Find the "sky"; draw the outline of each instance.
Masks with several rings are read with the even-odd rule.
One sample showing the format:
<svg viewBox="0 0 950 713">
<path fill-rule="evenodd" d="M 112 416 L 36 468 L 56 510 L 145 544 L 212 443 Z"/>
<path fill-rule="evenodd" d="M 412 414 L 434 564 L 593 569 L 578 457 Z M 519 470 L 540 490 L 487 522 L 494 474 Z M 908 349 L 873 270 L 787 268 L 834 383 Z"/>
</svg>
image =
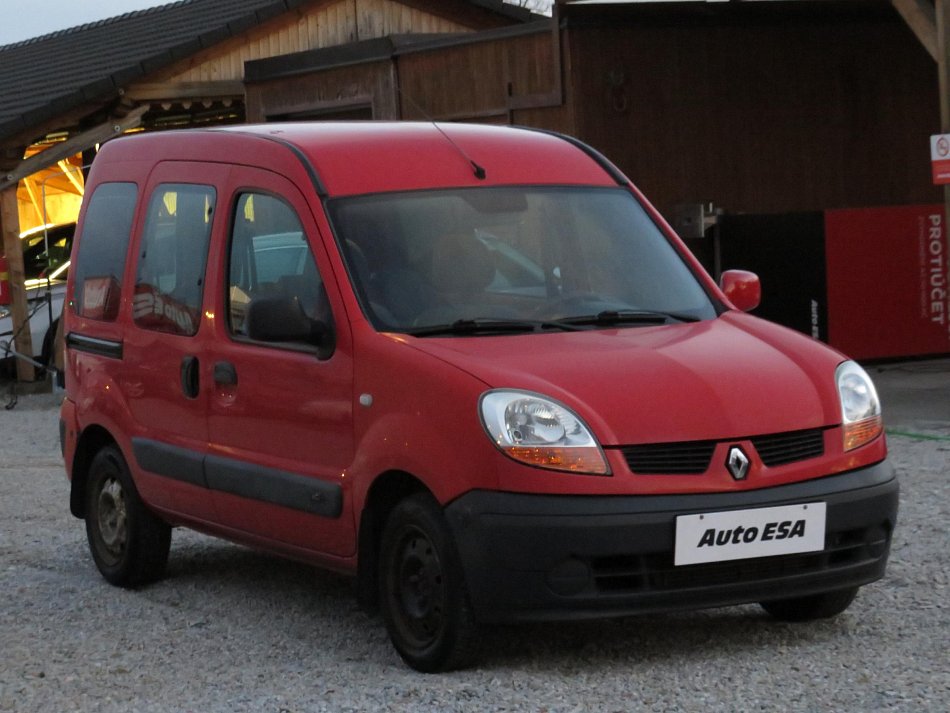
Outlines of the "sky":
<svg viewBox="0 0 950 713">
<path fill-rule="evenodd" d="M 166 4 L 174 0 L 44 0 L 40 2 L 33 0 L 0 0 L 0 46 L 13 43 L 99 20 L 154 6 Z"/>
</svg>

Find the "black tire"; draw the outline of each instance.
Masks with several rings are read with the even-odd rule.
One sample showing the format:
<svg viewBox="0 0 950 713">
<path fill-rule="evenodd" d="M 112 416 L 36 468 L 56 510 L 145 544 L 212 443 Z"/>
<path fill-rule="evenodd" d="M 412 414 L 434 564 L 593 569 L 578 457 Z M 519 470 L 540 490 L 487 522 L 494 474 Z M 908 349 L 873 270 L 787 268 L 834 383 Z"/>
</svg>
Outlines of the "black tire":
<svg viewBox="0 0 950 713">
<path fill-rule="evenodd" d="M 92 460 L 87 477 L 85 519 L 87 538 L 92 556 L 102 576 L 116 586 L 132 587 L 157 580 L 164 574 L 170 547 L 171 527 L 149 511 L 140 499 L 123 456 L 115 446 L 108 446 L 101 449 Z"/>
<path fill-rule="evenodd" d="M 761 602 L 763 609 L 776 619 L 788 622 L 803 622 L 829 618 L 836 616 L 846 610 L 854 600 L 858 591 L 856 587 L 813 595 Z"/>
<path fill-rule="evenodd" d="M 51 324 L 44 337 L 40 360 L 44 367 L 44 374 L 53 369 L 56 386 L 64 389 L 65 385 L 64 374 L 56 368 L 56 335 L 59 324 L 59 319 L 55 319 Z"/>
<path fill-rule="evenodd" d="M 446 521 L 437 502 L 428 494 L 421 493 L 410 496 L 398 503 L 389 516 L 382 533 L 379 565 L 380 605 L 389 635 L 395 648 L 406 663 L 418 671 L 430 673 L 459 669 L 471 663 L 477 651 L 477 627 L 469 602 L 459 557 Z"/>
<path fill-rule="evenodd" d="M 44 366 L 44 368 L 55 367 L 55 359 L 54 350 L 55 336 L 58 325 L 58 320 L 54 320 L 50 325 L 45 334 L 40 355 L 40 361 Z"/>
</svg>

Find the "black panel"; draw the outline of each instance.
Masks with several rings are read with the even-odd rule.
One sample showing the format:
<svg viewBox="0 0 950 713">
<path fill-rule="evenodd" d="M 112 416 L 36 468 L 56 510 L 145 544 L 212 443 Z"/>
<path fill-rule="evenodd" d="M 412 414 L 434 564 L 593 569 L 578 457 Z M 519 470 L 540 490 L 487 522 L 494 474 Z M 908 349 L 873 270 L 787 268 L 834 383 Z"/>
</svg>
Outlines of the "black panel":
<svg viewBox="0 0 950 713">
<path fill-rule="evenodd" d="M 701 475 L 707 471 L 718 441 L 679 442 L 625 446 L 619 449 L 624 456 L 631 471 L 641 475 L 653 474 L 676 475 Z M 807 430 L 732 439 L 723 439 L 725 443 L 747 440 L 751 441 L 764 464 L 770 468 L 824 455 L 824 440 L 823 429 Z"/>
<path fill-rule="evenodd" d="M 752 314 L 826 341 L 828 337 L 827 312 L 827 283 L 825 251 L 824 215 L 820 212 L 770 215 L 727 215 L 720 218 L 721 262 L 723 270 L 734 268 L 750 270 L 758 274 L 762 283 L 762 303 Z"/>
<path fill-rule="evenodd" d="M 824 452 L 824 433 L 822 429 L 810 430 L 756 437 L 750 439 L 764 464 L 769 467 L 774 467 L 798 461 L 821 456 Z"/>
<path fill-rule="evenodd" d="M 153 473 L 201 487 L 208 487 L 203 468 L 203 455 L 197 452 L 144 438 L 132 438 L 132 445 L 135 458 L 141 468 Z"/>
<path fill-rule="evenodd" d="M 155 474 L 209 489 L 335 519 L 342 513 L 342 487 L 310 477 L 227 458 L 208 455 L 145 438 L 132 438 L 134 457 L 141 468 Z"/>
<path fill-rule="evenodd" d="M 66 337 L 65 341 L 67 348 L 116 359 L 122 359 L 123 355 L 123 345 L 121 341 L 108 340 L 85 336 L 77 333 L 71 332 Z"/>
<path fill-rule="evenodd" d="M 702 474 L 706 472 L 716 446 L 716 441 L 697 441 L 691 442 L 655 444 L 623 447 L 621 450 L 632 472 L 640 474 Z"/>
<path fill-rule="evenodd" d="M 211 489 L 318 515 L 335 518 L 342 513 L 342 490 L 340 486 L 310 477 L 216 456 L 207 456 L 205 463 L 208 485 Z"/>
</svg>

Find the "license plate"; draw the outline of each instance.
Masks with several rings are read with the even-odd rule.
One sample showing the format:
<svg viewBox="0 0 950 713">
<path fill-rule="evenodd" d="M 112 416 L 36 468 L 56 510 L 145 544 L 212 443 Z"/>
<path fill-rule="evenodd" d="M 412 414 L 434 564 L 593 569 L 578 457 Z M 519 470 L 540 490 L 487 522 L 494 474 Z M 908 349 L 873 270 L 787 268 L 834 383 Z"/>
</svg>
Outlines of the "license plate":
<svg viewBox="0 0 950 713">
<path fill-rule="evenodd" d="M 675 566 L 820 551 L 824 548 L 826 511 L 826 503 L 815 503 L 678 516 L 676 520 Z"/>
</svg>

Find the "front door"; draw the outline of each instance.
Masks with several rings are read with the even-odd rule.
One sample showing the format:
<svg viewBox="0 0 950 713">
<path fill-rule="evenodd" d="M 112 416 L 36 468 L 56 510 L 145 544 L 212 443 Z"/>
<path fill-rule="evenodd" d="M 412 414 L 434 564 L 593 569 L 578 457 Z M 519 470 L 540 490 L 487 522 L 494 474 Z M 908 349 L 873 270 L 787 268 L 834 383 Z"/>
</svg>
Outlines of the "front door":
<svg viewBox="0 0 950 713">
<path fill-rule="evenodd" d="M 344 471 L 353 459 L 352 400 L 352 363 L 346 322 L 321 237 L 307 203 L 293 183 L 273 172 L 238 166 L 231 172 L 228 195 L 229 235 L 215 259 L 220 276 L 214 317 L 216 337 L 203 366 L 213 383 L 209 406 L 209 455 L 205 468 L 222 525 L 294 548 L 340 556 L 353 555 L 356 537 Z"/>
</svg>

